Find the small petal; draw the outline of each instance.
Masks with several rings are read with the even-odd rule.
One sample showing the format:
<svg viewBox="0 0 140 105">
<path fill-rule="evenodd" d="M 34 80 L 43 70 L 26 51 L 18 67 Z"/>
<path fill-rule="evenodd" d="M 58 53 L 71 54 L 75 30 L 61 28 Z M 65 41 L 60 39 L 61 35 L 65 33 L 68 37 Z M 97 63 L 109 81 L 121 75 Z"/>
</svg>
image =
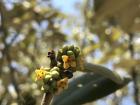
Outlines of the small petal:
<svg viewBox="0 0 140 105">
<path fill-rule="evenodd" d="M 41 69 L 37 69 L 36 71 L 35 69 L 36 76 L 36 80 L 42 80 L 45 76 L 47 73 L 47 71 Z"/>
<path fill-rule="evenodd" d="M 63 65 L 64 69 L 68 69 L 70 67 L 69 63 L 66 62 L 66 64 L 64 61 Z"/>
<path fill-rule="evenodd" d="M 69 58 L 69 56 L 65 55 L 63 55 L 62 58 L 63 62 L 68 62 Z"/>
</svg>

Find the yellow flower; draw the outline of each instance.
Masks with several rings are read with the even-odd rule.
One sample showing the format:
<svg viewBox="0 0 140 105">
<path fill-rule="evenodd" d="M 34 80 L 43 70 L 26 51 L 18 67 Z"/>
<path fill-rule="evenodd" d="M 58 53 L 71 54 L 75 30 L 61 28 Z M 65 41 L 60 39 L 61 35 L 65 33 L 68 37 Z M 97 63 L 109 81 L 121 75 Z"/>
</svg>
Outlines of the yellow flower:
<svg viewBox="0 0 140 105">
<path fill-rule="evenodd" d="M 57 82 L 57 86 L 58 88 L 67 89 L 68 87 L 68 78 L 67 77 L 58 81 Z"/>
<path fill-rule="evenodd" d="M 76 67 L 76 61 L 74 60 L 72 60 L 72 58 L 66 55 L 64 55 L 62 56 L 63 64 L 64 69 L 68 69 L 70 67 Z"/>
<path fill-rule="evenodd" d="M 63 90 L 68 88 L 68 78 L 67 77 L 58 81 L 57 82 L 57 90 L 56 94 L 60 94 Z"/>
<path fill-rule="evenodd" d="M 65 55 L 63 55 L 62 58 L 63 62 L 68 62 L 69 58 L 69 56 Z"/>
<path fill-rule="evenodd" d="M 36 80 L 42 80 L 46 77 L 44 76 L 49 73 L 49 72 L 42 68 L 38 69 L 35 70 L 36 76 Z"/>
</svg>

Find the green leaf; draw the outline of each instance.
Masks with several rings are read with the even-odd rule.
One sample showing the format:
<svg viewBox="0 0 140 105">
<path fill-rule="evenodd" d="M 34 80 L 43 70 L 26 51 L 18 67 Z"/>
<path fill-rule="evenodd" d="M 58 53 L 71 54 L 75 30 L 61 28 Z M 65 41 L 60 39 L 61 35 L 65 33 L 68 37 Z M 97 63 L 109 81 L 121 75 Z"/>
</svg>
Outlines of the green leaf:
<svg viewBox="0 0 140 105">
<path fill-rule="evenodd" d="M 82 71 L 87 72 L 92 72 L 96 74 L 100 75 L 109 79 L 117 83 L 118 84 L 122 84 L 123 82 L 123 78 L 115 72 L 107 68 L 100 65 L 93 64 L 89 63 L 84 63 L 84 70 Z"/>
<path fill-rule="evenodd" d="M 126 85 L 130 80 L 130 78 L 126 77 L 123 78 L 123 82 L 122 84 L 118 84 L 107 78 L 97 75 L 88 73 L 88 74 L 83 75 L 79 77 L 78 77 L 71 82 L 68 89 L 62 93 L 58 96 L 55 97 L 53 101 L 52 105 L 79 105 L 89 102 L 94 101 L 98 99 L 108 95 L 112 93 Z M 81 87 L 78 87 L 78 85 L 79 83 L 80 84 L 79 86 Z"/>
</svg>

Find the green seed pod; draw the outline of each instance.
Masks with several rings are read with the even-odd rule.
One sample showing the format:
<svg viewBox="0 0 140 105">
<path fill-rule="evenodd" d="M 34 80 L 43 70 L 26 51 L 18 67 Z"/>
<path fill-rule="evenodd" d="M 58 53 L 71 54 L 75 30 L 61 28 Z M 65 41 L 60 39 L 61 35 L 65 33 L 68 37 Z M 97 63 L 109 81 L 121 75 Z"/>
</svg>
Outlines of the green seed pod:
<svg viewBox="0 0 140 105">
<path fill-rule="evenodd" d="M 66 54 L 68 50 L 68 46 L 63 46 L 63 49 L 62 47 L 63 54 Z"/>
<path fill-rule="evenodd" d="M 43 68 L 45 69 L 43 70 L 50 71 L 50 68 Z"/>
<path fill-rule="evenodd" d="M 59 72 L 57 71 L 52 71 L 51 74 L 52 78 L 57 79 L 59 78 Z"/>
<path fill-rule="evenodd" d="M 50 75 L 46 75 L 44 81 L 46 83 L 53 77 Z"/>
<path fill-rule="evenodd" d="M 68 52 L 67 50 L 67 55 L 69 56 L 74 55 L 73 51 L 69 50 Z"/>
<path fill-rule="evenodd" d="M 70 45 L 72 46 L 69 46 L 69 50 L 73 51 L 74 49 L 74 45 Z"/>
<path fill-rule="evenodd" d="M 75 53 L 74 55 L 73 51 L 67 51 L 67 55 L 69 56 L 71 60 L 75 60 Z"/>
<path fill-rule="evenodd" d="M 59 73 L 60 69 L 57 67 L 53 67 L 50 71 L 50 72 L 54 71 L 58 71 Z"/>
<path fill-rule="evenodd" d="M 53 69 L 55 69 L 57 71 L 61 70 L 57 67 L 53 67 Z"/>
</svg>

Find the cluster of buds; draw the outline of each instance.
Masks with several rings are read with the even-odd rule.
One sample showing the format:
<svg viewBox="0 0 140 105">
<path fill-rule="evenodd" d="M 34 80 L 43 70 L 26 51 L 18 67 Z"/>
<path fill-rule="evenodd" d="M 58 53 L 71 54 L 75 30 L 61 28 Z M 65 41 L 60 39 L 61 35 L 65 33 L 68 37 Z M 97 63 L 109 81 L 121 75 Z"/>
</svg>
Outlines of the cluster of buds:
<svg viewBox="0 0 140 105">
<path fill-rule="evenodd" d="M 79 48 L 72 45 L 70 46 L 65 46 L 61 49 L 58 51 L 57 56 L 56 56 L 54 51 L 48 52 L 48 57 L 49 57 L 51 61 L 50 68 L 45 68 L 41 67 L 40 69 L 36 69 L 35 71 L 36 75 L 36 80 L 38 81 L 42 81 L 42 85 L 41 90 L 43 90 L 45 92 L 55 93 L 59 93 L 65 89 L 69 88 L 68 87 L 68 79 L 72 78 L 73 76 L 73 72 L 77 71 L 76 70 L 78 58 L 80 53 L 80 49 Z"/>
<path fill-rule="evenodd" d="M 78 58 L 80 53 L 80 49 L 78 47 L 74 47 L 73 45 L 69 46 L 65 46 L 61 49 L 59 49 L 57 56 L 57 61 L 59 62 L 58 65 L 59 67 L 65 70 L 69 69 L 70 70 L 74 72 L 76 70 L 77 62 L 78 59 L 76 58 Z"/>
</svg>

